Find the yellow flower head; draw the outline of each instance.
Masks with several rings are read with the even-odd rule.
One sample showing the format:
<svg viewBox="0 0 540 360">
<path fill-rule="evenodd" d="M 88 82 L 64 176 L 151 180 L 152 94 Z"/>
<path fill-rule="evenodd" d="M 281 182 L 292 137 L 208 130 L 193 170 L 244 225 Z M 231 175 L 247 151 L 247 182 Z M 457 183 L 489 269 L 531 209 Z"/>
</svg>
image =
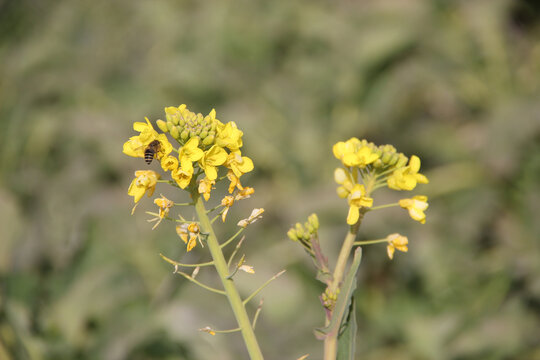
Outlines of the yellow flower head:
<svg viewBox="0 0 540 360">
<path fill-rule="evenodd" d="M 192 162 L 200 160 L 203 157 L 204 153 L 202 149 L 198 148 L 199 142 L 199 138 L 195 137 L 187 141 L 183 147 L 179 150 L 179 156 L 181 167 L 184 171 L 192 171 L 193 167 Z"/>
<path fill-rule="evenodd" d="M 420 160 L 417 156 L 413 155 L 410 159 L 408 165 L 404 167 L 398 169 L 394 171 L 392 175 L 388 177 L 387 182 L 389 188 L 396 190 L 412 190 L 416 187 L 417 183 L 426 184 L 429 182 L 426 176 L 422 174 L 418 173 L 420 166 Z"/>
<path fill-rule="evenodd" d="M 208 151 L 204 152 L 204 156 L 199 160 L 200 167 L 204 170 L 206 177 L 210 180 L 215 180 L 217 177 L 217 171 L 216 167 L 223 164 L 227 160 L 227 155 L 226 151 L 222 148 L 214 144 Z"/>
<path fill-rule="evenodd" d="M 161 161 L 161 166 L 163 170 L 168 171 L 174 171 L 178 168 L 179 162 L 177 158 L 169 155 L 167 156 L 162 158 Z"/>
<path fill-rule="evenodd" d="M 172 151 L 172 147 L 165 134 L 158 134 L 154 129 L 148 118 L 145 117 L 146 123 L 139 122 L 135 122 L 133 126 L 134 130 L 139 131 L 140 135 L 131 137 L 123 146 L 123 152 L 128 156 L 144 158 L 144 153 L 147 146 L 155 140 L 159 140 L 160 144 L 157 154 L 157 158 L 161 159 L 166 156 Z"/>
<path fill-rule="evenodd" d="M 179 235 L 183 242 L 187 244 L 187 252 L 189 252 L 196 246 L 199 233 L 199 229 L 198 224 L 194 223 L 189 224 L 185 223 L 176 227 L 177 234 Z"/>
<path fill-rule="evenodd" d="M 365 189 L 364 185 L 360 184 L 355 184 L 352 189 L 348 196 L 348 202 L 350 207 L 347 218 L 347 224 L 354 225 L 358 221 L 361 207 L 371 207 L 373 204 L 373 199 L 369 197 L 365 196 Z"/>
<path fill-rule="evenodd" d="M 216 144 L 223 148 L 228 148 L 232 151 L 238 151 L 243 145 L 242 139 L 243 133 L 242 131 L 238 129 L 236 123 L 231 121 L 226 124 L 219 122 L 218 121 L 217 130 Z"/>
<path fill-rule="evenodd" d="M 364 167 L 372 163 L 378 159 L 379 155 L 373 152 L 371 148 L 360 141 L 356 138 L 352 138 L 345 142 L 340 142 L 336 143 L 333 147 L 333 151 L 334 155 L 337 159 L 341 160 L 345 166 L 351 166 Z"/>
<path fill-rule="evenodd" d="M 393 260 L 393 256 L 396 249 L 403 252 L 407 252 L 408 250 L 408 238 L 397 233 L 393 233 L 395 234 L 388 235 L 387 238 L 388 243 L 387 248 L 387 253 L 389 258 Z"/>
<path fill-rule="evenodd" d="M 207 201 L 210 199 L 211 190 L 213 189 L 213 185 L 215 185 L 215 180 L 209 180 L 209 179 L 205 177 L 205 178 L 200 180 L 198 190 L 199 194 L 203 194 L 204 199 Z"/>
<path fill-rule="evenodd" d="M 241 156 L 240 150 L 229 154 L 225 163 L 225 166 L 231 170 L 238 179 L 244 174 L 253 170 L 254 166 L 252 161 L 249 157 Z"/>
<path fill-rule="evenodd" d="M 229 179 L 230 183 L 228 188 L 228 192 L 232 194 L 236 187 L 237 188 L 240 190 L 244 189 L 243 188 L 243 186 L 241 185 L 239 177 L 238 177 L 234 174 L 232 170 L 229 170 L 227 174 L 227 178 Z"/>
<path fill-rule="evenodd" d="M 184 189 L 190 184 L 193 174 L 193 167 L 187 171 L 182 169 L 183 168 L 179 167 L 177 169 L 171 172 L 171 176 L 176 182 L 180 188 Z"/>
<path fill-rule="evenodd" d="M 158 220 L 157 221 L 157 223 L 153 226 L 152 230 L 156 228 L 166 216 L 168 216 L 171 207 L 174 206 L 174 202 L 173 202 L 165 197 L 161 193 L 161 198 L 154 199 L 154 203 L 159 207 L 159 213 L 158 217 L 148 220 L 149 222 Z"/>
<path fill-rule="evenodd" d="M 427 201 L 427 196 L 414 196 L 413 198 L 401 199 L 398 204 L 403 208 L 408 209 L 410 217 L 415 220 L 423 224 L 425 223 L 426 216 L 424 212 L 428 207 L 429 205 Z"/>
<path fill-rule="evenodd" d="M 222 199 L 221 204 L 221 206 L 225 207 L 225 208 L 222 213 L 222 221 L 225 222 L 227 214 L 230 208 L 234 203 L 235 200 L 233 196 L 226 196 Z"/>
<path fill-rule="evenodd" d="M 250 197 L 254 192 L 254 189 L 251 187 L 245 187 L 245 188 L 239 191 L 234 197 L 235 201 L 246 199 Z"/>
<path fill-rule="evenodd" d="M 160 177 L 160 174 L 154 171 L 150 170 L 140 170 L 135 172 L 135 178 L 131 183 L 128 190 L 128 195 L 133 196 L 134 198 L 134 202 L 137 203 L 142 197 L 146 193 L 150 197 L 154 192 L 157 181 Z"/>
</svg>

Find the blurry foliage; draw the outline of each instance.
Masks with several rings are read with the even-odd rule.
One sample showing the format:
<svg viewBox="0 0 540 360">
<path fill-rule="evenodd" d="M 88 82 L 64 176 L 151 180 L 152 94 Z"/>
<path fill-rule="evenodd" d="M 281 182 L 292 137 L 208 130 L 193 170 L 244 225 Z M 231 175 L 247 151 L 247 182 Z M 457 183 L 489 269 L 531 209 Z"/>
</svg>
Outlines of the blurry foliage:
<svg viewBox="0 0 540 360">
<path fill-rule="evenodd" d="M 152 233 L 139 207 L 137 217 L 129 217 L 131 205 L 126 192 L 133 170 L 147 165 L 121 155 L 121 144 L 130 136 L 132 121 L 163 116 L 163 106 L 184 104 L 206 114 L 213 106 L 223 121 L 236 121 L 245 133 L 245 151 L 257 165 L 249 183 L 257 192 L 247 207 L 234 208 L 229 217 L 245 218 L 251 207 L 266 207 L 268 216 L 250 230 L 245 251 L 261 279 L 286 266 L 290 272 L 264 292 L 265 303 L 257 331 L 268 359 L 293 358 L 309 352 L 316 359 L 322 348 L 310 331 L 323 322 L 317 298 L 322 289 L 309 275 L 311 265 L 299 250 L 292 251 L 284 233 L 291 224 L 317 210 L 323 223 L 322 244 L 333 253 L 344 229 L 346 206 L 333 191 L 331 144 L 352 136 L 394 145 L 406 154 L 419 154 L 431 183 L 418 191 L 431 197 L 426 225 L 411 224 L 405 213 L 396 209 L 367 216 L 363 237 L 383 237 L 388 222 L 411 239 L 410 252 L 389 263 L 383 247 L 366 248 L 358 291 L 359 356 L 364 359 L 477 359 L 540 358 L 540 224 L 540 46 L 539 7 L 535 1 L 486 0 L 462 1 L 421 0 L 368 2 L 278 1 L 56 1 L 2 0 L 0 6 L 0 359 L 239 359 L 246 355 L 237 335 L 211 337 L 195 330 L 208 324 L 223 328 L 235 327 L 223 298 L 205 293 L 173 274 L 157 253 L 195 262 L 196 254 L 185 255 L 172 227 L 165 224 Z M 246 292 L 256 285 L 247 275 L 239 279 Z M 233 225 L 225 225 L 224 233 L 233 231 Z"/>
</svg>

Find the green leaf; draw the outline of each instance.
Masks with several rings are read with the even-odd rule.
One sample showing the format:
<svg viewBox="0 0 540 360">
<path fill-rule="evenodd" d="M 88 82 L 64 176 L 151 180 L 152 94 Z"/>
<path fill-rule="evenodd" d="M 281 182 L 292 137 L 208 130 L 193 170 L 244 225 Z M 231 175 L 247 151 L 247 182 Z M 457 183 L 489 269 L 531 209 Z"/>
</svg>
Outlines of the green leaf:
<svg viewBox="0 0 540 360">
<path fill-rule="evenodd" d="M 354 295 L 351 299 L 349 308 L 347 318 L 341 328 L 341 333 L 338 337 L 338 343 L 337 360 L 349 360 L 354 359 L 355 347 L 356 336 L 357 328 Z"/>
</svg>

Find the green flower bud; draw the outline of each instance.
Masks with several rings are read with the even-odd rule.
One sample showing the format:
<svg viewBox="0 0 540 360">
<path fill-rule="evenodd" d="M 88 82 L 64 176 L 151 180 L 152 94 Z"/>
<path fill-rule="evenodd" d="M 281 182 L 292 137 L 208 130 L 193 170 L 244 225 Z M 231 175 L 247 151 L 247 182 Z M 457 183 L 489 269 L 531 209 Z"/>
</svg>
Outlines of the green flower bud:
<svg viewBox="0 0 540 360">
<path fill-rule="evenodd" d="M 159 129 L 165 133 L 169 131 L 168 127 L 167 126 L 167 122 L 164 121 L 160 119 L 156 121 L 156 125 L 157 125 Z"/>
<path fill-rule="evenodd" d="M 287 236 L 293 241 L 298 241 L 298 237 L 296 232 L 294 228 L 292 228 L 287 232 Z"/>
<path fill-rule="evenodd" d="M 400 157 L 399 158 L 396 163 L 396 168 L 398 168 L 402 167 L 406 165 L 409 159 L 404 155 L 401 152 L 398 157 Z"/>
<path fill-rule="evenodd" d="M 392 154 L 389 152 L 387 152 L 385 151 L 382 156 L 381 159 L 383 163 L 388 164 L 391 158 L 392 158 Z"/>
<path fill-rule="evenodd" d="M 201 131 L 199 135 L 201 139 L 203 139 L 207 137 L 208 133 L 208 132 L 204 130 L 202 131 Z"/>
<path fill-rule="evenodd" d="M 174 123 L 173 125 L 172 121 L 168 120 L 166 123 L 167 127 L 169 131 L 174 127 Z"/>
<path fill-rule="evenodd" d="M 304 236 L 304 230 L 301 224 L 300 223 L 296 223 L 295 227 L 297 234 L 298 238 L 303 238 Z"/>
<path fill-rule="evenodd" d="M 384 166 L 384 162 L 380 159 L 374 160 L 376 161 L 372 163 L 372 164 L 374 168 L 382 168 Z"/>
<path fill-rule="evenodd" d="M 173 138 L 178 139 L 179 135 L 178 128 L 177 126 L 173 126 L 170 130 L 170 133 Z"/>
<path fill-rule="evenodd" d="M 189 135 L 189 131 L 186 129 L 185 129 L 181 132 L 180 137 L 183 140 L 181 141 L 186 141 L 188 139 Z"/>
<path fill-rule="evenodd" d="M 314 213 L 313 212 L 308 218 L 309 223 L 312 225 L 315 230 L 318 230 L 319 226 L 319 221 L 318 216 Z"/>
<path fill-rule="evenodd" d="M 208 146 L 214 143 L 215 139 L 215 136 L 213 135 L 208 135 L 207 137 L 202 140 L 203 145 Z"/>
<path fill-rule="evenodd" d="M 389 165 L 395 166 L 395 165 L 397 162 L 399 158 L 399 155 L 394 153 L 393 155 L 392 153 L 390 160 L 388 162 Z"/>
</svg>

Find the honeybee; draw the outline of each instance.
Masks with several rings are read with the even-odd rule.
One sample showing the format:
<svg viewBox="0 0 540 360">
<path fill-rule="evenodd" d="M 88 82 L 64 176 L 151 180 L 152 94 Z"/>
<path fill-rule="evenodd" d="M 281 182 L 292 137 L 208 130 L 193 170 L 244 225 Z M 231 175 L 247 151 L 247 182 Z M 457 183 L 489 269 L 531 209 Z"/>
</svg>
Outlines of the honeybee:
<svg viewBox="0 0 540 360">
<path fill-rule="evenodd" d="M 152 161 L 155 157 L 157 153 L 160 149 L 161 144 L 159 140 L 154 140 L 148 144 L 144 151 L 144 156 L 145 162 L 150 165 Z"/>
</svg>

